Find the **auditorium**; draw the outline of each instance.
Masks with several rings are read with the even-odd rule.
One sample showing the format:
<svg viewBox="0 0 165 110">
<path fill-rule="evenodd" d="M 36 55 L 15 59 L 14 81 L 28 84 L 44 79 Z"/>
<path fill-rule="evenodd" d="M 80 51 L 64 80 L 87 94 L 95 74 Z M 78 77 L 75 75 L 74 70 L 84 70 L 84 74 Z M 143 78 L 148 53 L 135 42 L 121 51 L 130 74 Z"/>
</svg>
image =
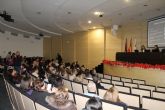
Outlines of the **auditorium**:
<svg viewBox="0 0 165 110">
<path fill-rule="evenodd" d="M 165 0 L 0 0 L 0 87 L 0 110 L 165 110 Z"/>
</svg>

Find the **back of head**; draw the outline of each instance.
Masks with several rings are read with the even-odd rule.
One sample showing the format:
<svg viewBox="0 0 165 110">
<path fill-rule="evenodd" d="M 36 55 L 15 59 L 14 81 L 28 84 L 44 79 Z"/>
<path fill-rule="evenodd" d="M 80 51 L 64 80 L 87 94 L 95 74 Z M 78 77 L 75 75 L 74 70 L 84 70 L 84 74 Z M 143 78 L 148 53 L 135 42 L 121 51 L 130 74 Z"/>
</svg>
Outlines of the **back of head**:
<svg viewBox="0 0 165 110">
<path fill-rule="evenodd" d="M 103 110 L 102 107 L 102 103 L 100 99 L 95 97 L 91 97 L 86 103 L 85 108 L 85 110 Z"/>
<path fill-rule="evenodd" d="M 94 82 L 89 82 L 87 86 L 88 92 L 96 92 L 96 86 Z"/>
<path fill-rule="evenodd" d="M 104 99 L 109 101 L 116 102 L 120 102 L 119 95 L 119 93 L 116 87 L 111 87 L 111 88 L 107 90 L 104 96 Z"/>
</svg>

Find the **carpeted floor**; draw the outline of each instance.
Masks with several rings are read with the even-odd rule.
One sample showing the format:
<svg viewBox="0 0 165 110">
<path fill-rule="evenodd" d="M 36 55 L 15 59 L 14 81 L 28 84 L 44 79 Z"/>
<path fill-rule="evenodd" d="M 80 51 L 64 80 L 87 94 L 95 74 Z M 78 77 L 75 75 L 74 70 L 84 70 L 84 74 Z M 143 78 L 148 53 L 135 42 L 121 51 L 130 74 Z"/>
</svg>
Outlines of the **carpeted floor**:
<svg viewBox="0 0 165 110">
<path fill-rule="evenodd" d="M 5 86 L 4 81 L 1 75 L 0 78 L 0 110 L 13 110 L 12 108 L 12 104 L 11 106 L 7 93 Z"/>
</svg>

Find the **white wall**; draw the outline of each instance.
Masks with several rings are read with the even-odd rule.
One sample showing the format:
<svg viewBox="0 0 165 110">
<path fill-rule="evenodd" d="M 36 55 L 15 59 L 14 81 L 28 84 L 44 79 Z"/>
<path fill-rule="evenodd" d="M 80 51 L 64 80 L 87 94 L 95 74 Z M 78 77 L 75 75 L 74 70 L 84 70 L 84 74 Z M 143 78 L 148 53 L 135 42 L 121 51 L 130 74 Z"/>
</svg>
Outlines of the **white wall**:
<svg viewBox="0 0 165 110">
<path fill-rule="evenodd" d="M 33 37 L 32 36 L 28 38 L 24 38 L 23 35 L 19 34 L 18 36 L 14 36 L 9 33 L 11 32 L 6 32 L 4 33 L 0 33 L 0 56 L 5 57 L 9 51 L 13 52 L 20 51 L 21 55 L 29 57 L 36 56 L 41 56 L 42 58 L 43 54 L 43 39 L 38 40 Z"/>
</svg>

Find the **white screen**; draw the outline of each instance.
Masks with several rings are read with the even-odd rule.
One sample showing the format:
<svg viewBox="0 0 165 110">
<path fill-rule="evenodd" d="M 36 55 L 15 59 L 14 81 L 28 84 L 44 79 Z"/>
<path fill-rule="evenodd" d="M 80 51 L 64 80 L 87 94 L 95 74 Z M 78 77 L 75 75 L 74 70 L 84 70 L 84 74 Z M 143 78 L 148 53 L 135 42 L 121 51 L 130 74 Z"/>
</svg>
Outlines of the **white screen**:
<svg viewBox="0 0 165 110">
<path fill-rule="evenodd" d="M 160 47 L 165 47 L 165 18 L 159 18 L 161 19 L 153 20 L 148 22 L 148 47 L 154 47 L 154 45 L 158 45 Z"/>
</svg>

